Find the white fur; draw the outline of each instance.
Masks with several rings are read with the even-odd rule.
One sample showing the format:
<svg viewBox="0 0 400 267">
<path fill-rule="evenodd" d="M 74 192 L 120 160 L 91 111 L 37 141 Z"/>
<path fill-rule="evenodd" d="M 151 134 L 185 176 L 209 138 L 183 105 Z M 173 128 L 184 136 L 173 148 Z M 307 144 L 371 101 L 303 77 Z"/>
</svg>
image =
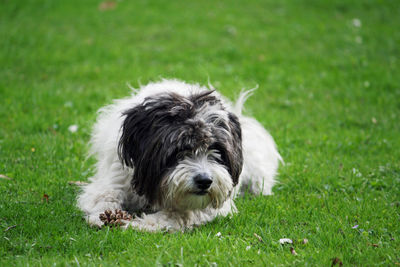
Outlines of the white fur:
<svg viewBox="0 0 400 267">
<path fill-rule="evenodd" d="M 125 226 L 144 231 L 173 230 L 172 231 L 189 229 L 194 226 L 201 225 L 213 220 L 217 216 L 225 216 L 237 212 L 233 199 L 240 193 L 246 190 L 254 194 L 270 194 L 281 158 L 272 137 L 255 119 L 242 115 L 241 110 L 244 103 L 250 92 L 241 92 L 241 94 L 235 106 L 216 92 L 214 94 L 221 98 L 225 106 L 239 117 L 242 129 L 242 142 L 244 162 L 238 186 L 233 187 L 226 169 L 218 164 L 205 159 L 209 156 L 201 152 L 194 158 L 187 158 L 176 167 L 173 174 L 174 181 L 164 181 L 170 185 L 165 191 L 166 204 L 162 207 L 156 205 L 149 207 L 154 213 L 147 214 L 137 217 Z M 145 198 L 136 194 L 132 189 L 130 183 L 134 170 L 123 166 L 119 158 L 117 149 L 120 136 L 120 129 L 123 122 L 122 112 L 142 103 L 146 97 L 166 92 L 174 92 L 185 96 L 208 89 L 197 84 L 189 84 L 176 80 L 162 80 L 162 81 L 146 85 L 137 90 L 129 97 L 116 101 L 112 104 L 99 110 L 99 116 L 92 133 L 90 154 L 96 157 L 97 161 L 95 175 L 90 178 L 90 182 L 83 190 L 78 199 L 78 207 L 84 211 L 87 222 L 92 225 L 102 226 L 98 215 L 108 209 L 122 209 L 122 203 L 128 203 L 129 211 L 139 211 L 149 208 Z M 201 196 L 193 195 L 189 196 L 179 193 L 189 189 L 184 187 L 190 187 L 190 179 L 186 178 L 192 167 L 197 171 L 202 170 L 217 178 L 210 189 L 210 195 Z M 197 116 L 206 117 L 212 110 L 205 108 Z M 222 112 L 219 116 L 226 116 Z M 212 196 L 212 202 L 208 197 Z M 181 202 L 180 197 L 184 198 Z"/>
</svg>

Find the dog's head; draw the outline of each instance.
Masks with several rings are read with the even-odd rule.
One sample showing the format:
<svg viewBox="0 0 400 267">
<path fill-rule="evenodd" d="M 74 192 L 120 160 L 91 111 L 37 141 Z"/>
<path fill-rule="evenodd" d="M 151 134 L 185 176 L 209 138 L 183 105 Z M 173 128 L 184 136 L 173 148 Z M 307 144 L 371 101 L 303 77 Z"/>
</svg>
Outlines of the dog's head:
<svg viewBox="0 0 400 267">
<path fill-rule="evenodd" d="M 145 195 L 149 203 L 179 210 L 185 210 L 202 209 L 211 204 L 214 208 L 219 208 L 230 195 L 239 178 L 243 165 L 241 127 L 238 119 L 234 114 L 227 111 L 219 99 L 214 95 L 213 91 L 205 91 L 186 97 L 173 93 L 167 93 L 146 98 L 144 102 L 125 112 L 121 136 L 118 148 L 120 158 L 126 166 L 134 168 L 132 186 L 139 195 Z"/>
</svg>

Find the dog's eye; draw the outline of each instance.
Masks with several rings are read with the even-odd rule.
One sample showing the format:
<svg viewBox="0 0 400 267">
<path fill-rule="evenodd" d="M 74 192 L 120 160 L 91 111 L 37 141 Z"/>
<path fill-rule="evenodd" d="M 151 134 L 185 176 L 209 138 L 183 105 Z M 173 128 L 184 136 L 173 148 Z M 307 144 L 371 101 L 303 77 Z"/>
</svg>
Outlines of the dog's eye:
<svg viewBox="0 0 400 267">
<path fill-rule="evenodd" d="M 185 158 L 185 153 L 183 152 L 180 152 L 176 153 L 176 157 L 175 155 L 176 160 L 179 160 L 177 161 L 182 160 Z"/>
<path fill-rule="evenodd" d="M 174 151 L 176 152 L 171 153 L 166 159 L 165 163 L 165 167 L 170 168 L 176 165 L 179 160 L 183 159 L 183 154 L 180 152 Z"/>
<path fill-rule="evenodd" d="M 185 158 L 190 156 L 191 154 L 191 152 L 184 150 L 186 151 L 181 151 L 176 153 L 175 155 L 175 159 L 178 161 L 184 160 Z"/>
<path fill-rule="evenodd" d="M 218 163 L 222 163 L 221 155 L 219 151 L 214 149 L 212 149 L 212 151 L 211 149 L 207 155 L 207 157 L 210 161 L 211 160 L 218 162 Z"/>
<path fill-rule="evenodd" d="M 226 151 L 223 146 L 223 145 L 217 142 L 216 142 L 209 147 L 210 155 L 210 160 L 212 156 L 213 157 L 212 161 L 213 160 L 220 164 L 224 165 L 226 161 Z"/>
</svg>

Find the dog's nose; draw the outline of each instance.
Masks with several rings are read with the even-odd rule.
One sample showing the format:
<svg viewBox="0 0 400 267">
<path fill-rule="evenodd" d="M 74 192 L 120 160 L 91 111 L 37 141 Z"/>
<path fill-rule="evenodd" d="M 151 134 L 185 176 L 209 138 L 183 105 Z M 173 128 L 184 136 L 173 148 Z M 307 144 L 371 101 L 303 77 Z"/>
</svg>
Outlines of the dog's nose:
<svg viewBox="0 0 400 267">
<path fill-rule="evenodd" d="M 194 181 L 197 187 L 202 190 L 206 190 L 211 186 L 212 182 L 212 180 L 208 174 L 204 173 L 199 173 L 201 174 L 197 174 L 194 178 Z"/>
</svg>

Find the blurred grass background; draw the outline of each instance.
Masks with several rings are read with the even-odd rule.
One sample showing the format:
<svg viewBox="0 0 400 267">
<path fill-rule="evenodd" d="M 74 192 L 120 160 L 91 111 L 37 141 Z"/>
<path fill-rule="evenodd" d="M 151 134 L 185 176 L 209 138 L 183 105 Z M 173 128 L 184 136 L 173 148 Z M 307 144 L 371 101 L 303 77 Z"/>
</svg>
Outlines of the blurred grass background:
<svg viewBox="0 0 400 267">
<path fill-rule="evenodd" d="M 399 59 L 400 27 L 400 4 L 396 0 L 332 1 L 303 0 L 299 1 L 146 1 L 49 1 L 0 0 L 0 173 L 13 179 L 0 179 L 0 263 L 16 265 L 80 265 L 118 265 L 153 265 L 330 265 L 336 256 L 347 265 L 400 265 L 399 243 L 400 169 L 399 153 L 400 77 Z M 68 181 L 86 180 L 90 175 L 91 160 L 85 158 L 90 131 L 98 108 L 130 93 L 127 82 L 135 87 L 162 77 L 206 84 L 208 80 L 222 93 L 234 99 L 242 88 L 260 87 L 247 104 L 247 113 L 256 117 L 273 135 L 286 164 L 280 168 L 279 184 L 274 188 L 275 195 L 270 197 L 247 197 L 237 200 L 239 213 L 231 219 L 225 218 L 185 234 L 152 234 L 89 229 L 75 207 L 76 187 L 68 185 Z M 277 241 L 284 236 L 297 240 L 309 239 L 309 243 L 295 242 L 296 256 L 291 254 L 288 246 L 280 246 Z M 67 130 L 72 125 L 79 126 L 75 134 Z M 262 237 L 263 243 L 254 237 L 254 232 Z M 215 236 L 216 232 L 222 232 L 222 239 Z M 48 203 L 43 197 L 44 193 L 50 197 Z"/>
</svg>

